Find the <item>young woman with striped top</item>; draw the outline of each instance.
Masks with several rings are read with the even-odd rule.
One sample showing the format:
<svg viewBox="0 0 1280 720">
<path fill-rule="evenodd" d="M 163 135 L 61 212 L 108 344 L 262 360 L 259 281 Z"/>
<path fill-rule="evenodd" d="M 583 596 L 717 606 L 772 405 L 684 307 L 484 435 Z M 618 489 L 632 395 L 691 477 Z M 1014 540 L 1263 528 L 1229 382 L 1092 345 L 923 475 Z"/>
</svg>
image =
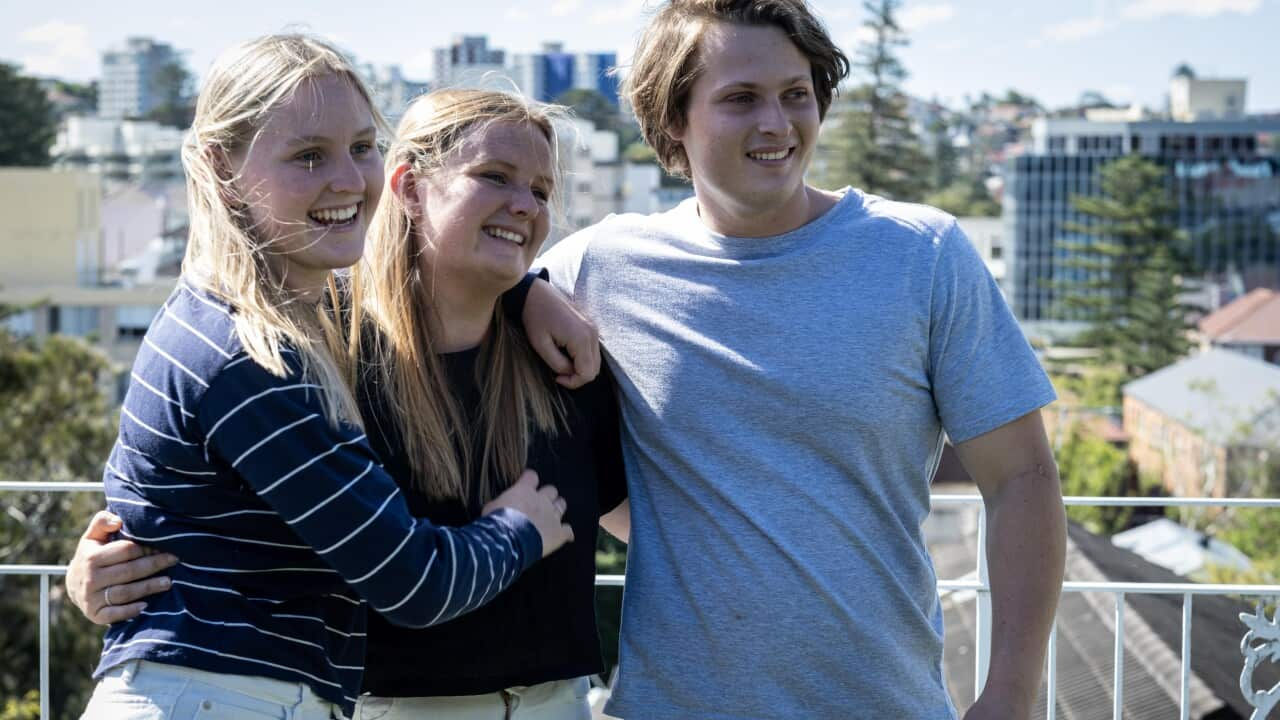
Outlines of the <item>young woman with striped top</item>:
<svg viewBox="0 0 1280 720">
<path fill-rule="evenodd" d="M 136 618 L 109 627 L 86 717 L 327 717 L 350 714 L 359 692 L 366 640 L 366 604 L 397 624 L 422 628 L 452 619 L 488 603 L 538 559 L 572 538 L 563 499 L 528 473 L 503 493 L 491 493 L 475 520 L 452 528 L 410 515 L 402 492 L 370 449 L 349 384 L 359 334 L 343 334 L 344 314 L 325 310 L 338 302 L 333 270 L 354 264 L 363 250 L 365 228 L 382 192 L 383 172 L 375 141 L 378 121 L 364 86 L 338 51 L 302 36 L 272 36 L 232 49 L 216 62 L 205 81 L 182 155 L 188 181 L 191 228 L 182 278 L 143 340 L 123 407 L 119 437 L 105 468 L 108 508 L 122 519 L 120 536 L 182 558 L 169 570 L 170 590 L 149 599 Z"/>
</svg>

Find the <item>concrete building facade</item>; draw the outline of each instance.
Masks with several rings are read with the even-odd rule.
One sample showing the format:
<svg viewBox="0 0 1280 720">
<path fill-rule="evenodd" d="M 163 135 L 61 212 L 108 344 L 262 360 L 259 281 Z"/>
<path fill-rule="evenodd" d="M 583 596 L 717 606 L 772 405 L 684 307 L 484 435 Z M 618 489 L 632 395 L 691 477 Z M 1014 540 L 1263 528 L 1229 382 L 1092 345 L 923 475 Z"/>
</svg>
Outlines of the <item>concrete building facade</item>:
<svg viewBox="0 0 1280 720">
<path fill-rule="evenodd" d="M 181 55 L 171 46 L 146 37 L 129 37 L 123 47 L 104 52 L 101 57 L 102 75 L 99 90 L 98 111 L 99 117 L 119 119 L 144 117 L 164 100 L 157 94 L 156 79 L 167 65 L 181 62 Z"/>
</svg>

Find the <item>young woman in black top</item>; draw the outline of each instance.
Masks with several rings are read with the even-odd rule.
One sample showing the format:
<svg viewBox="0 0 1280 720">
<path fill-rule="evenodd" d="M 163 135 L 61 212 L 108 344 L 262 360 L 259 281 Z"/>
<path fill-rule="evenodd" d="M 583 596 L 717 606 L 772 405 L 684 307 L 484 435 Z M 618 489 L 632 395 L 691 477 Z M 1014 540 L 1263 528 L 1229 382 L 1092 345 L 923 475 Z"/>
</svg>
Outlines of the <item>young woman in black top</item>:
<svg viewBox="0 0 1280 720">
<path fill-rule="evenodd" d="M 410 106 L 386 155 L 387 186 L 368 233 L 365 258 L 352 278 L 353 326 L 366 329 L 358 343 L 362 358 L 357 397 L 372 445 L 393 477 L 400 478 L 412 513 L 443 525 L 465 525 L 509 483 L 510 469 L 530 467 L 564 496 L 576 541 L 522 576 L 486 608 L 422 631 L 397 628 L 378 616 L 370 617 L 364 689 L 355 717 L 389 720 L 405 717 L 565 719 L 589 719 L 586 676 L 602 671 L 593 609 L 595 528 L 602 517 L 626 498 L 615 396 L 607 375 L 573 391 L 559 386 L 504 316 L 498 298 L 521 281 L 547 234 L 560 172 L 554 121 L 547 108 L 505 93 L 453 89 L 428 94 Z M 625 516 L 610 521 L 624 533 Z M 136 581 L 139 576 L 113 577 L 114 582 Z M 483 592 L 483 588 L 459 588 L 458 592 Z"/>
</svg>

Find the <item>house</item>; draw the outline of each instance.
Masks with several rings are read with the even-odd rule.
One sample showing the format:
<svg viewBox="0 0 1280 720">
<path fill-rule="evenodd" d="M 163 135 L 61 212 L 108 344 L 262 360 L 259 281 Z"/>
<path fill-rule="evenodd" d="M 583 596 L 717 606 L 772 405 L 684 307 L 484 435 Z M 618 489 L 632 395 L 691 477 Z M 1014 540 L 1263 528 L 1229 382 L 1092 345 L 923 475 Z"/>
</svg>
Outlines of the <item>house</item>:
<svg viewBox="0 0 1280 720">
<path fill-rule="evenodd" d="M 1257 288 L 1201 319 L 1197 328 L 1202 348 L 1219 347 L 1236 351 L 1269 363 L 1280 364 L 1280 293 L 1266 288 Z"/>
<path fill-rule="evenodd" d="M 1188 497 L 1248 496 L 1266 474 L 1275 474 L 1280 452 L 1280 367 L 1226 349 L 1212 348 L 1125 385 L 1123 406 L 1124 430 L 1130 437 L 1129 453 L 1141 473 L 1157 476 L 1171 494 Z"/>
</svg>

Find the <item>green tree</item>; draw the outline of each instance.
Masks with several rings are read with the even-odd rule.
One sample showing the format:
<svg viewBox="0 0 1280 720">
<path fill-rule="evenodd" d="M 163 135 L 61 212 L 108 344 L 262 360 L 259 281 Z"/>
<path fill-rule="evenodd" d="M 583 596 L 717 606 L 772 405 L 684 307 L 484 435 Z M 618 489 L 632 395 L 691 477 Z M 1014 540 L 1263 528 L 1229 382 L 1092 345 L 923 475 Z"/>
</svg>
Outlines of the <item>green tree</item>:
<svg viewBox="0 0 1280 720">
<path fill-rule="evenodd" d="M 159 101 L 145 117 L 161 124 L 183 129 L 190 127 L 194 116 L 195 106 L 192 76 L 180 62 L 171 62 L 161 67 L 152 78 L 152 90 L 159 97 Z"/>
<path fill-rule="evenodd" d="M 82 481 L 97 480 L 114 437 L 115 417 L 101 386 L 112 376 L 107 359 L 78 339 L 57 335 L 41 341 L 17 337 L 0 325 L 0 459 L 0 478 L 7 480 Z M 98 493 L 31 492 L 3 492 L 4 513 L 0 513 L 0 563 L 58 564 L 67 560 L 72 554 L 82 526 L 103 501 Z M 36 577 L 0 576 L 0 662 L 0 706 L 14 707 L 15 716 L 21 716 L 24 699 L 38 687 L 39 595 Z M 54 717 L 75 717 L 83 707 L 91 687 L 90 674 L 100 651 L 100 633 L 66 600 L 62 586 L 51 587 L 51 707 Z M 0 307 L 0 321 L 14 310 Z"/>
<path fill-rule="evenodd" d="M 950 187 L 959 178 L 959 154 L 951 138 L 951 126 L 944 113 L 939 112 L 928 128 L 932 153 L 931 162 L 931 188 L 937 191 Z"/>
<path fill-rule="evenodd" d="M 996 217 L 1000 215 L 1001 206 L 991 198 L 980 178 L 963 176 L 956 179 L 948 185 L 926 195 L 923 202 L 943 210 L 958 217 Z"/>
<path fill-rule="evenodd" d="M 1100 194 L 1072 197 L 1072 206 L 1086 221 L 1069 223 L 1065 229 L 1073 236 L 1057 241 L 1068 255 L 1059 265 L 1060 277 L 1054 284 L 1058 294 L 1058 315 L 1090 323 L 1082 341 L 1101 349 L 1104 363 L 1119 366 L 1126 382 L 1168 365 L 1190 350 L 1188 314 L 1191 310 L 1179 300 L 1183 276 L 1187 271 L 1182 234 L 1172 220 L 1176 207 L 1165 184 L 1165 170 L 1138 155 L 1129 155 L 1105 165 L 1100 174 Z"/>
<path fill-rule="evenodd" d="M 853 186 L 869 192 L 900 200 L 920 200 L 928 189 L 929 158 L 924 154 L 907 113 L 908 98 L 900 87 L 908 74 L 895 52 L 909 43 L 896 17 L 901 0 L 864 0 L 863 6 L 870 16 L 864 23 L 873 38 L 857 50 L 853 65 L 866 78 L 864 83 L 849 90 L 830 115 L 820 148 L 820 183 L 828 187 Z"/>
<path fill-rule="evenodd" d="M 1056 453 L 1063 494 L 1070 496 L 1128 496 L 1135 488 L 1135 471 L 1124 451 L 1087 432 L 1082 424 L 1074 423 L 1068 432 L 1067 438 Z M 1083 525 L 1092 533 L 1111 535 L 1126 528 L 1133 514 L 1133 508 L 1119 507 L 1072 506 L 1066 511 L 1070 519 Z"/>
<path fill-rule="evenodd" d="M 45 166 L 50 163 L 49 151 L 56 134 L 56 123 L 53 111 L 44 91 L 36 79 L 21 74 L 16 66 L 0 62 L 0 166 L 21 166 L 34 167 Z"/>
</svg>

